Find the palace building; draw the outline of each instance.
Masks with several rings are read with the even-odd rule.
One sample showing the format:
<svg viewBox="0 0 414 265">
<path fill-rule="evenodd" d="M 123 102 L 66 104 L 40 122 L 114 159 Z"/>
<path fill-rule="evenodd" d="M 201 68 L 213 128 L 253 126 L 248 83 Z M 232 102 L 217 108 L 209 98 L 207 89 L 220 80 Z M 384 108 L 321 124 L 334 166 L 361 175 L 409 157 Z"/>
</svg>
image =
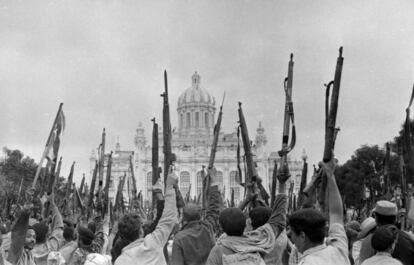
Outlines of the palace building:
<svg viewBox="0 0 414 265">
<path fill-rule="evenodd" d="M 219 107 L 215 97 L 202 87 L 200 75 L 196 71 L 191 78 L 191 85 L 179 96 L 177 104 L 178 128 L 172 132 L 172 151 L 177 157 L 175 168 L 179 178 L 179 187 L 184 197 L 189 190 L 192 198 L 197 197 L 202 189 L 201 171 L 203 166 L 207 167 L 213 138 L 213 130 L 217 118 Z M 152 152 L 151 137 L 147 138 L 147 134 L 151 136 L 151 132 L 146 133 L 141 123 L 136 130 L 134 142 L 134 150 L 122 151 L 119 143 L 117 143 L 113 155 L 110 189 L 110 198 L 114 199 L 119 181 L 123 175 L 128 174 L 124 189 L 124 201 L 128 201 L 128 196 L 130 192 L 127 187 L 131 187 L 132 183 L 129 162 L 130 156 L 133 157 L 134 172 L 136 177 L 137 190 L 142 192 L 144 200 L 151 200 L 152 174 L 151 158 Z M 231 192 L 233 189 L 236 204 L 244 197 L 244 188 L 237 183 L 237 165 L 236 152 L 238 143 L 237 130 L 228 133 L 220 131 L 218 146 L 214 164 L 217 170 L 218 178 L 226 199 L 230 200 Z M 263 186 L 269 191 L 275 160 L 279 161 L 278 153 L 269 149 L 264 127 L 259 121 L 255 136 L 252 140 L 252 149 L 258 175 L 263 179 Z M 296 195 L 300 184 L 300 178 L 303 164 L 302 160 L 289 160 L 289 166 Z M 159 143 L 159 159 L 160 167 L 163 168 L 163 136 L 161 128 L 162 122 L 160 120 Z M 91 160 L 91 173 L 95 164 L 96 156 L 92 153 Z M 243 156 L 243 146 L 240 152 Z M 170 115 L 174 115 L 171 108 Z M 242 162 L 242 172 L 244 166 Z"/>
</svg>

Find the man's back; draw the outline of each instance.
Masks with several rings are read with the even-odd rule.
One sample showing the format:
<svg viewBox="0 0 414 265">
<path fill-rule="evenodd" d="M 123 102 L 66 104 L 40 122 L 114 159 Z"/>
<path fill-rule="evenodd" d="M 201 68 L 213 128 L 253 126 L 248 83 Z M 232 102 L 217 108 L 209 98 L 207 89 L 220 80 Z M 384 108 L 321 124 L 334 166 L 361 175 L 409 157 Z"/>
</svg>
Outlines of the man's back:
<svg viewBox="0 0 414 265">
<path fill-rule="evenodd" d="M 210 225 L 203 221 L 193 221 L 185 225 L 182 230 L 177 233 L 174 238 L 174 243 L 173 247 L 174 249 L 172 259 L 172 264 L 201 265 L 205 264 L 211 249 L 215 246 L 215 240 L 213 236 L 212 232 L 209 226 Z"/>
</svg>

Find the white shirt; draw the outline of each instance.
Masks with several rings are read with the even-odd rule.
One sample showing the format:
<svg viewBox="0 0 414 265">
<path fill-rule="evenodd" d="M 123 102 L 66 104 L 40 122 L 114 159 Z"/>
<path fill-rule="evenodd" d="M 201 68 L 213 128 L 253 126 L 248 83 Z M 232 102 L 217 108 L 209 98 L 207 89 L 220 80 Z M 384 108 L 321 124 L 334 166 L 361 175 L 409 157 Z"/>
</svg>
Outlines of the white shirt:
<svg viewBox="0 0 414 265">
<path fill-rule="evenodd" d="M 329 236 L 326 241 L 326 244 L 322 244 L 312 248 L 308 249 L 300 256 L 298 265 L 333 265 L 331 264 L 340 265 L 351 265 L 348 256 L 348 242 L 345 230 L 343 224 L 335 223 L 330 225 Z"/>
<path fill-rule="evenodd" d="M 365 260 L 361 265 L 402 265 L 402 264 L 399 260 L 392 257 L 390 253 L 386 252 L 377 252 L 375 255 Z"/>
</svg>

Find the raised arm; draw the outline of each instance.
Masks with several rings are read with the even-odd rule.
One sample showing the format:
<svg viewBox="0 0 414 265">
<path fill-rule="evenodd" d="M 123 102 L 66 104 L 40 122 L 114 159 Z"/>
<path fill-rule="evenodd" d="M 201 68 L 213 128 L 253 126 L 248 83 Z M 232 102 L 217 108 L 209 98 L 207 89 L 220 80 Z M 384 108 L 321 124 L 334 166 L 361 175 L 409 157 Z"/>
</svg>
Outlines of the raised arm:
<svg viewBox="0 0 414 265">
<path fill-rule="evenodd" d="M 7 260 L 12 264 L 17 264 L 19 260 L 22 255 L 25 242 L 26 234 L 28 229 L 28 225 L 30 213 L 31 211 L 29 207 L 24 207 L 12 229 L 11 236 L 11 243 L 8 255 L 8 259 Z"/>
<path fill-rule="evenodd" d="M 208 206 L 207 207 L 205 220 L 208 222 L 211 228 L 211 232 L 214 234 L 217 232 L 219 225 L 218 226 L 219 208 L 219 199 L 220 197 L 219 184 L 217 180 L 216 173 L 216 169 L 213 167 L 209 172 L 211 178 L 211 182 L 208 194 L 207 199 Z"/>
<path fill-rule="evenodd" d="M 165 204 L 163 212 L 158 224 L 153 232 L 149 234 L 145 237 L 145 241 L 149 244 L 152 242 L 156 242 L 159 247 L 164 247 L 174 226 L 178 221 L 177 216 L 178 216 L 177 212 L 176 203 L 176 196 L 174 188 L 178 180 L 178 176 L 170 170 L 167 180 L 165 192 Z"/>
<path fill-rule="evenodd" d="M 286 181 L 280 181 L 280 179 L 279 178 L 279 183 L 278 194 L 275 199 L 275 201 L 272 210 L 272 214 L 268 222 L 272 227 L 275 232 L 275 236 L 278 237 L 281 232 L 285 229 L 286 225 L 287 200 L 286 191 Z"/>
<path fill-rule="evenodd" d="M 61 244 L 63 241 L 63 219 L 61 214 L 59 211 L 54 199 L 54 194 L 52 193 L 49 197 L 48 195 L 48 200 L 50 204 L 50 208 L 52 216 L 52 224 L 51 228 L 52 228 L 50 237 L 49 237 L 48 241 L 53 251 L 57 251 L 61 246 Z"/>
<path fill-rule="evenodd" d="M 338 188 L 336 182 L 334 173 L 336 166 L 337 162 L 335 158 L 328 162 L 329 163 L 324 163 L 323 166 L 325 173 L 327 177 L 327 187 L 329 207 L 329 220 L 330 226 L 335 223 L 343 224 L 343 205 L 341 196 Z"/>
</svg>

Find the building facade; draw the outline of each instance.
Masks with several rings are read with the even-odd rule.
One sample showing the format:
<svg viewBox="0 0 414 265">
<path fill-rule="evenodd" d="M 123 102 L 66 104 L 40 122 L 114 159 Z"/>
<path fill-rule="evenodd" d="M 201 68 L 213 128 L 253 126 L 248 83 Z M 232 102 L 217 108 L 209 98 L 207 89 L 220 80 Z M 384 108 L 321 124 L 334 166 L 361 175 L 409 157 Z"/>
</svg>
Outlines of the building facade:
<svg viewBox="0 0 414 265">
<path fill-rule="evenodd" d="M 216 104 L 216 98 L 201 86 L 201 77 L 197 72 L 192 75 L 191 84 L 180 96 L 177 103 L 178 127 L 172 133 L 172 151 L 177 157 L 175 169 L 179 177 L 179 187 L 184 197 L 189 191 L 192 198 L 197 197 L 202 191 L 202 167 L 208 165 L 213 136 L 214 127 L 216 120 L 216 111 L 220 108 Z M 118 142 L 113 155 L 112 177 L 110 187 L 110 199 L 115 197 L 116 188 L 121 177 L 126 173 L 129 184 L 132 185 L 131 177 L 131 171 L 129 167 L 129 156 L 133 157 L 134 170 L 137 182 L 137 190 L 142 192 L 144 200 L 151 200 L 152 174 L 152 156 L 151 138 L 147 141 L 146 132 L 140 122 L 135 135 L 133 151 L 121 151 Z M 238 177 L 236 152 L 238 143 L 237 130 L 229 133 L 220 132 L 218 146 L 214 164 L 217 170 L 218 179 L 226 199 L 230 199 L 231 191 L 234 190 L 236 204 L 244 197 L 244 189 L 237 181 Z M 259 121 L 255 136 L 252 140 L 252 149 L 258 175 L 262 178 L 264 187 L 269 191 L 275 160 L 279 163 L 279 157 L 276 151 L 268 151 L 267 140 L 264 127 Z M 289 166 L 295 191 L 299 190 L 302 161 L 289 160 Z M 159 160 L 161 168 L 163 164 L 163 135 L 160 129 L 159 134 Z M 127 200 L 128 189 L 126 184 L 124 190 L 124 196 Z M 92 155 L 91 164 L 96 159 Z"/>
</svg>

